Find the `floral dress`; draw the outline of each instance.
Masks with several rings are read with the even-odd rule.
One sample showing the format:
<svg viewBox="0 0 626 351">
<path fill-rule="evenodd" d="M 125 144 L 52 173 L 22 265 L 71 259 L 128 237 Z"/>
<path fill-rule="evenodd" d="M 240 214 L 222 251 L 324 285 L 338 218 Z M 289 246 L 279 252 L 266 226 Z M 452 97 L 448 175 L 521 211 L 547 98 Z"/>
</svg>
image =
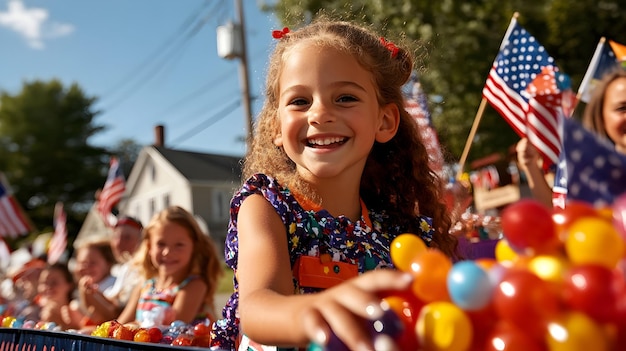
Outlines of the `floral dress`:
<svg viewBox="0 0 626 351">
<path fill-rule="evenodd" d="M 156 281 L 154 278 L 146 280 L 142 287 L 136 310 L 136 320 L 143 327 L 161 326 L 172 322 L 173 312 L 172 308 L 178 292 L 183 288 L 191 281 L 200 278 L 195 275 L 191 275 L 183 280 L 180 284 L 171 286 L 165 289 L 161 290 L 156 289 Z M 201 307 L 201 311 L 197 314 L 192 324 L 196 321 L 203 321 L 207 318 L 214 321 L 213 316 L 210 312 L 210 308 L 206 304 Z"/>
<path fill-rule="evenodd" d="M 362 217 L 354 223 L 345 216 L 333 217 L 329 212 L 323 209 L 317 211 L 303 208 L 290 190 L 282 186 L 272 177 L 262 174 L 256 174 L 247 180 L 231 201 L 231 216 L 226 239 L 225 256 L 226 262 L 236 273 L 238 261 L 238 243 L 237 220 L 240 205 L 249 195 L 260 194 L 272 205 L 284 223 L 292 268 L 296 271 L 297 266 L 302 258 L 325 257 L 330 261 L 331 270 L 342 263 L 354 266 L 356 274 L 379 268 L 393 268 L 390 256 L 390 244 L 395 237 L 403 233 L 402 229 L 384 222 L 389 218 L 382 212 L 368 211 L 362 202 Z M 239 300 L 237 279 L 235 274 L 234 283 L 234 292 L 222 311 L 222 318 L 213 323 L 211 334 L 211 348 L 218 350 L 235 350 L 240 339 L 238 307 Z M 432 220 L 427 217 L 419 217 L 422 238 L 428 245 L 431 241 L 433 233 Z M 294 293 L 310 293 L 319 291 L 324 288 L 303 286 L 297 274 L 294 274 Z M 251 343 L 249 350 L 269 348 Z"/>
</svg>

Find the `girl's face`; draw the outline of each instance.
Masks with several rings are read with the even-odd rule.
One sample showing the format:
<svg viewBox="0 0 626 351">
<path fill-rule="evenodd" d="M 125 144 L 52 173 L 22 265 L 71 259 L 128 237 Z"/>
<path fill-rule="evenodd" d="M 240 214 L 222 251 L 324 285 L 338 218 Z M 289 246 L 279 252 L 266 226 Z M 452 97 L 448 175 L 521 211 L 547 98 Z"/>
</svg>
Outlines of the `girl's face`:
<svg viewBox="0 0 626 351">
<path fill-rule="evenodd" d="M 165 222 L 160 225 L 153 227 L 150 233 L 149 256 L 152 263 L 160 273 L 169 275 L 182 274 L 187 274 L 192 257 L 193 251 L 193 242 L 187 229 L 179 224 L 170 222 Z"/>
<path fill-rule="evenodd" d="M 608 85 L 605 92 L 605 98 L 603 106 L 603 113 L 604 127 L 609 138 L 615 143 L 617 151 L 626 154 L 626 78 L 622 77 L 615 80 Z"/>
<path fill-rule="evenodd" d="M 108 276 L 110 275 L 111 265 L 105 258 L 100 251 L 94 248 L 88 247 L 79 249 L 76 255 L 76 271 L 77 279 L 87 276 L 91 277 L 94 283 L 98 283 Z"/>
<path fill-rule="evenodd" d="M 281 127 L 280 133 L 275 139 L 275 144 L 283 147 L 289 158 L 296 163 L 299 172 L 303 177 L 331 178 L 344 174 L 355 179 L 360 179 L 366 160 L 375 141 L 386 142 L 394 136 L 399 122 L 399 113 L 395 105 L 379 106 L 377 98 L 377 88 L 370 72 L 366 70 L 350 55 L 333 49 L 304 43 L 291 48 L 285 56 L 279 82 L 279 102 L 278 111 Z"/>
<path fill-rule="evenodd" d="M 45 298 L 44 301 L 55 301 L 61 304 L 65 304 L 69 303 L 68 296 L 73 287 L 72 288 L 72 283 L 67 281 L 64 274 L 57 269 L 45 269 L 40 275 L 38 287 L 38 291 L 41 296 Z"/>
</svg>

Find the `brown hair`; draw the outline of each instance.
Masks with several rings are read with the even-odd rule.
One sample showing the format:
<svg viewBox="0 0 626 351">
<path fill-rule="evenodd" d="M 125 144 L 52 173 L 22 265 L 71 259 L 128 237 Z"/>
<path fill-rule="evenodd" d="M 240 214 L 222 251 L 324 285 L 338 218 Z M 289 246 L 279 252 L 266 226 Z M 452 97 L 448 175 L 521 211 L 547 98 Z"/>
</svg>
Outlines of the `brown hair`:
<svg viewBox="0 0 626 351">
<path fill-rule="evenodd" d="M 583 112 L 582 122 L 584 127 L 602 137 L 614 143 L 610 138 L 605 130 L 603 110 L 607 87 L 614 81 L 620 78 L 626 78 L 626 70 L 619 67 L 605 74 L 599 82 L 594 86 L 592 95 Z"/>
<path fill-rule="evenodd" d="M 135 262 L 141 266 L 146 278 L 153 278 L 157 273 L 157 269 L 152 263 L 148 252 L 152 230 L 166 222 L 175 223 L 186 229 L 193 243 L 193 250 L 188 274 L 198 276 L 207 284 L 207 292 L 204 300 L 211 308 L 214 312 L 214 296 L 218 286 L 218 282 L 223 273 L 222 267 L 215 245 L 212 240 L 207 234 L 203 232 L 195 218 L 191 213 L 179 206 L 171 206 L 166 209 L 156 214 L 149 223 L 143 230 L 143 238 L 139 249 L 135 256 Z"/>
<path fill-rule="evenodd" d="M 79 245 L 76 251 L 83 249 L 94 249 L 102 255 L 104 259 L 111 267 L 117 263 L 117 261 L 111 247 L 110 241 L 107 239 L 102 239 L 98 238 L 93 240 L 89 240 Z"/>
<path fill-rule="evenodd" d="M 344 21 L 333 21 L 320 16 L 315 22 L 300 29 L 289 33 L 279 40 L 270 58 L 266 82 L 266 100 L 257 120 L 250 150 L 244 161 L 243 179 L 247 179 L 255 173 L 265 173 L 276 178 L 285 185 L 312 199 L 316 199 L 316 194 L 305 182 L 298 178 L 295 164 L 282 149 L 274 145 L 273 140 L 280 131 L 278 108 L 279 79 L 284 59 L 291 48 L 304 42 L 321 47 L 331 48 L 352 55 L 362 67 L 370 72 L 377 88 L 378 102 L 382 106 L 393 102 L 400 110 L 400 122 L 397 134 L 388 142 L 374 144 L 367 161 L 361 181 L 361 195 L 369 209 L 384 210 L 390 217 L 388 223 L 400 226 L 404 231 L 420 232 L 416 215 L 422 214 L 432 218 L 436 234 L 433 238 L 433 245 L 452 257 L 456 256 L 456 239 L 448 233 L 451 223 L 443 198 L 443 182 L 429 166 L 429 156 L 418 132 L 416 122 L 403 107 L 405 102 L 402 87 L 409 79 L 413 70 L 414 59 L 411 53 L 398 45 L 397 54 L 393 55 L 381 41 L 380 37 L 368 28 Z"/>
</svg>

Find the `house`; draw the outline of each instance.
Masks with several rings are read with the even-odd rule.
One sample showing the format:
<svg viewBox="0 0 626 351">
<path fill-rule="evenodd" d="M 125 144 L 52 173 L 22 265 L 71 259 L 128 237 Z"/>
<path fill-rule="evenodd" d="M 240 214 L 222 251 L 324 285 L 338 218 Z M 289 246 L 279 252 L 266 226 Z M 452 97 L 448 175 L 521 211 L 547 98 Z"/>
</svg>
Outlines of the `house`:
<svg viewBox="0 0 626 351">
<path fill-rule="evenodd" d="M 240 187 L 241 171 L 241 157 L 211 154 L 171 149 L 164 146 L 164 126 L 155 126 L 155 144 L 142 148 L 126 182 L 126 192 L 118 205 L 119 213 L 138 218 L 146 226 L 153 215 L 171 205 L 179 205 L 194 214 L 203 228 L 207 230 L 222 253 L 230 214 L 230 201 L 235 190 Z M 78 235 L 77 242 L 82 235 L 92 235 L 97 231 L 105 235 L 102 231 L 106 229 L 96 211 L 91 211 Z M 94 221 L 100 221 L 95 225 Z"/>
</svg>

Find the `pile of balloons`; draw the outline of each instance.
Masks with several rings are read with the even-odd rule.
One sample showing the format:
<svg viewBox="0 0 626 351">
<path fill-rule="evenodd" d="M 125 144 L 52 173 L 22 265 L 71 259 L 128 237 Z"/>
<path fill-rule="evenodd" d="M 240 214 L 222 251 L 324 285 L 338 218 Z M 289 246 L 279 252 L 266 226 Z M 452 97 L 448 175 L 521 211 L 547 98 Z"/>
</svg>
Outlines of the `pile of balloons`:
<svg viewBox="0 0 626 351">
<path fill-rule="evenodd" d="M 550 209 L 531 199 L 523 199 L 506 207 L 501 214 L 501 223 L 504 237 L 496 246 L 494 259 L 462 260 L 455 262 L 438 250 L 427 248 L 417 235 L 402 234 L 392 242 L 391 258 L 398 269 L 412 273 L 415 277 L 410 291 L 390 293 L 382 297 L 400 319 L 403 326 L 401 334 L 395 338 L 400 349 L 431 351 L 611 351 L 624 350 L 626 341 L 626 195 L 604 208 L 596 208 L 584 202 L 569 202 L 565 209 Z"/>
<path fill-rule="evenodd" d="M 174 346 L 187 346 L 208 347 L 210 339 L 210 322 L 207 320 L 203 322 L 192 325 L 187 324 L 182 321 L 174 321 L 168 326 L 163 326 L 141 327 L 129 324 L 121 324 L 115 320 L 111 320 L 98 325 L 91 335 L 97 337 L 109 338 L 129 341 L 164 344 Z"/>
</svg>

